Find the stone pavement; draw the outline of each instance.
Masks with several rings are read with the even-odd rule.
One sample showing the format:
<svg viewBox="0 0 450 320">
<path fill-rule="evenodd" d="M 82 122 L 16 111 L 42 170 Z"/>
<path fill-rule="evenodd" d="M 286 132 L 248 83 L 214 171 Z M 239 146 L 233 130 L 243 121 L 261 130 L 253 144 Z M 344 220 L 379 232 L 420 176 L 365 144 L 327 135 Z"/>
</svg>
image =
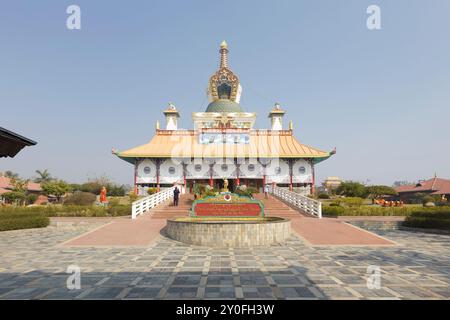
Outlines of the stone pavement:
<svg viewBox="0 0 450 320">
<path fill-rule="evenodd" d="M 49 228 L 0 232 L 0 299 L 243 299 L 439 299 L 450 299 L 450 236 L 392 231 L 386 232 L 381 235 L 396 242 L 399 246 L 377 247 L 327 246 L 311 246 L 294 234 L 286 244 L 267 247 L 241 248 L 214 248 L 185 245 L 163 237 L 159 238 L 148 247 L 66 247 L 59 245 L 100 225 L 50 226 Z M 81 290 L 68 290 L 66 286 L 68 276 L 66 272 L 68 265 L 78 265 L 81 269 Z M 381 273 L 381 289 L 367 289 L 367 269 L 369 265 L 379 266 Z"/>
</svg>

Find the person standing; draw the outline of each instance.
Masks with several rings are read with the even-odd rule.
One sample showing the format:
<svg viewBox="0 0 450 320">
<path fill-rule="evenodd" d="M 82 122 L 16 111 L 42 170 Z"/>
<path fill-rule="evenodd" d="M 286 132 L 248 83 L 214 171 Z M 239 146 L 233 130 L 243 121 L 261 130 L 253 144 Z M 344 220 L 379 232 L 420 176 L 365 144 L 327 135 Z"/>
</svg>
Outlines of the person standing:
<svg viewBox="0 0 450 320">
<path fill-rule="evenodd" d="M 174 206 L 178 206 L 179 197 L 180 191 L 176 185 L 175 188 L 173 192 Z"/>
<path fill-rule="evenodd" d="M 269 198 L 268 193 L 269 195 L 269 186 L 267 183 L 264 188 L 264 191 L 265 199 L 268 199 Z"/>
</svg>

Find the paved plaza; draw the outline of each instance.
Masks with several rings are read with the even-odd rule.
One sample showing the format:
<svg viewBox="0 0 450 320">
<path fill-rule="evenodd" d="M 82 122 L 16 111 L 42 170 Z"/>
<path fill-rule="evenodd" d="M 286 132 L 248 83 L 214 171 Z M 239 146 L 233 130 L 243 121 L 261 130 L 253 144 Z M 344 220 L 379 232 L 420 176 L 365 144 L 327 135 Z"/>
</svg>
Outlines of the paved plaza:
<svg viewBox="0 0 450 320">
<path fill-rule="evenodd" d="M 450 236 L 394 231 L 385 232 L 380 235 L 396 242 L 398 246 L 380 247 L 356 246 L 311 246 L 294 233 L 286 244 L 267 247 L 241 248 L 214 248 L 190 246 L 161 237 L 147 247 L 66 247 L 61 244 L 99 226 L 98 224 L 51 227 L 40 229 L 0 232 L 0 299 L 243 299 L 446 299 L 450 299 Z M 66 271 L 69 264 L 81 267 L 81 289 L 69 290 L 66 285 L 68 275 Z M 381 271 L 381 289 L 367 289 L 367 267 L 371 265 L 379 266 Z"/>
</svg>

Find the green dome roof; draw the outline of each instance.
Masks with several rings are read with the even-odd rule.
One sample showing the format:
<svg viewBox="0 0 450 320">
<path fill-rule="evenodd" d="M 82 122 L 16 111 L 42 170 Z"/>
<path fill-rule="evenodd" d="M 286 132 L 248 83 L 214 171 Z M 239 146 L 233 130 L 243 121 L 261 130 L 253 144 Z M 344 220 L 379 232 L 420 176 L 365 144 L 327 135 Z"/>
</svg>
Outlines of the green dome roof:
<svg viewBox="0 0 450 320">
<path fill-rule="evenodd" d="M 241 106 L 237 103 L 233 101 L 226 99 L 220 99 L 214 101 L 209 104 L 206 110 L 206 112 L 243 112 Z"/>
</svg>

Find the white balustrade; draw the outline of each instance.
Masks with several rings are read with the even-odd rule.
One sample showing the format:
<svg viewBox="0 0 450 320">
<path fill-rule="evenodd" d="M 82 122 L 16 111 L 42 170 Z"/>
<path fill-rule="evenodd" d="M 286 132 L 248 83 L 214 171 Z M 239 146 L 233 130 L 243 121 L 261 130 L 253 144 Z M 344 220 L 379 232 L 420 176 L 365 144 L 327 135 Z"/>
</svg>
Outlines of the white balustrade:
<svg viewBox="0 0 450 320">
<path fill-rule="evenodd" d="M 280 187 L 274 186 L 271 191 L 274 195 L 280 198 L 288 203 L 301 210 L 318 218 L 322 218 L 322 206 L 321 202 L 302 195 L 298 193 Z"/>
<path fill-rule="evenodd" d="M 165 189 L 161 191 L 143 198 L 135 201 L 132 204 L 132 219 L 136 219 L 138 215 L 141 215 L 149 211 L 150 209 L 155 207 L 161 203 L 169 199 L 173 198 L 173 192 L 176 187 L 170 187 L 172 188 Z"/>
</svg>

